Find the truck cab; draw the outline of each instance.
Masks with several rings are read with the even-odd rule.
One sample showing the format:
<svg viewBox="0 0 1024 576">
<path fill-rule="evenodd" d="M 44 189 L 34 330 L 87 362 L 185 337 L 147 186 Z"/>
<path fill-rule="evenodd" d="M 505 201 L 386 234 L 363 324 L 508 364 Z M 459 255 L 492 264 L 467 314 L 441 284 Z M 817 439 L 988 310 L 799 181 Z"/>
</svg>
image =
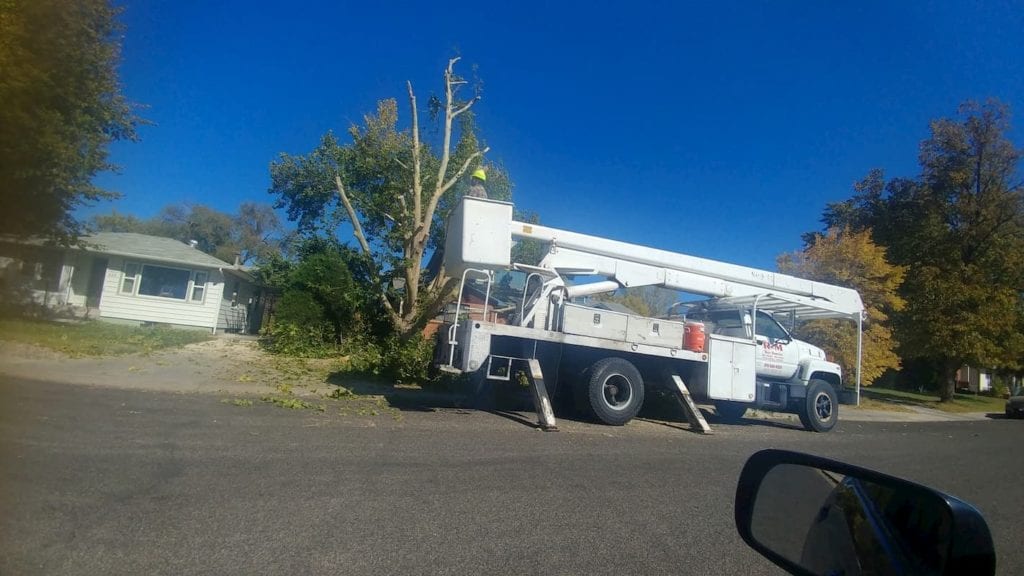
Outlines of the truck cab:
<svg viewBox="0 0 1024 576">
<path fill-rule="evenodd" d="M 735 338 L 754 342 L 754 368 L 756 384 L 756 394 L 753 402 L 745 405 L 741 402 L 715 402 L 720 415 L 735 418 L 743 414 L 748 406 L 796 413 L 805 421 L 818 410 L 825 421 L 823 426 L 830 427 L 831 413 L 835 412 L 842 386 L 842 370 L 839 365 L 828 360 L 824 350 L 807 342 L 797 339 L 777 320 L 772 312 L 752 306 L 738 306 L 719 301 L 712 300 L 691 305 L 684 313 L 685 321 L 702 323 L 707 334 L 717 337 Z M 812 422 L 804 422 L 807 427 L 815 428 Z M 816 399 L 808 396 L 823 395 Z"/>
<path fill-rule="evenodd" d="M 797 377 L 801 366 L 812 360 L 817 366 L 823 363 L 831 366 L 820 366 L 824 370 L 841 376 L 841 367 L 827 361 L 824 350 L 807 342 L 795 338 L 777 321 L 772 313 L 764 310 L 751 310 L 738 307 L 714 308 L 700 307 L 687 312 L 685 319 L 704 323 L 706 333 L 754 340 L 757 345 L 755 351 L 755 366 L 757 377 L 775 380 L 790 380 Z"/>
</svg>

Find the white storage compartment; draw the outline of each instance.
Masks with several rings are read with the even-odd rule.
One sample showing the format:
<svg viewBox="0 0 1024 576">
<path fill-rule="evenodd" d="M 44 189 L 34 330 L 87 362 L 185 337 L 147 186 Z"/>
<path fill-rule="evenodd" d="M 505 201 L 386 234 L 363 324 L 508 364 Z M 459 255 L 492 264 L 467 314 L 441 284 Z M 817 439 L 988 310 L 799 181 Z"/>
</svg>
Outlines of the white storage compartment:
<svg viewBox="0 0 1024 576">
<path fill-rule="evenodd" d="M 680 322 L 637 316 L 628 316 L 627 339 L 630 342 L 678 349 L 682 347 L 684 336 L 684 324 Z"/>
<path fill-rule="evenodd" d="M 459 276 L 467 268 L 504 269 L 509 267 L 512 243 L 511 226 L 513 215 L 513 205 L 508 202 L 469 197 L 464 197 L 455 208 L 448 222 L 444 257 L 446 272 L 452 276 Z"/>
<path fill-rule="evenodd" d="M 562 331 L 569 334 L 597 337 L 621 341 L 625 341 L 630 316 L 627 314 L 573 304 L 564 304 L 562 308 Z"/>
<path fill-rule="evenodd" d="M 709 340 L 709 354 L 707 382 L 707 394 L 709 398 L 719 400 L 733 400 L 743 402 L 753 402 L 755 398 L 755 344 L 748 340 L 710 335 Z"/>
</svg>

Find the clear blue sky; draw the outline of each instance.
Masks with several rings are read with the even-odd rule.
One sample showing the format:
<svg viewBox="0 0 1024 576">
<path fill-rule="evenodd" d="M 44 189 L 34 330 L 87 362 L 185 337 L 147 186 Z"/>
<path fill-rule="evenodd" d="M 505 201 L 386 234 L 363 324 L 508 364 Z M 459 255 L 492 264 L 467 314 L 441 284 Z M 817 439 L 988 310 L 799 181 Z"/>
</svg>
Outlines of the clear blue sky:
<svg viewBox="0 0 1024 576">
<path fill-rule="evenodd" d="M 126 33 L 121 74 L 128 98 L 146 105 L 140 142 L 114 145 L 113 160 L 122 166 L 122 174 L 100 176 L 98 184 L 123 192 L 124 199 L 88 212 L 120 211 L 148 217 L 167 203 L 193 201 L 231 212 L 245 200 L 270 202 L 268 165 L 280 152 L 307 153 L 328 128 L 341 132 L 384 97 L 403 97 L 405 80 L 411 80 L 422 98 L 441 89 L 441 72 L 449 55 L 462 54 L 466 73 L 475 64 L 485 87 L 477 114 L 492 160 L 502 160 L 514 178 L 516 206 L 538 212 L 545 224 L 752 266 L 773 268 L 776 254 L 800 248 L 800 234 L 817 228 L 825 203 L 850 197 L 852 184 L 875 166 L 893 175 L 914 176 L 918 143 L 927 136 L 928 120 L 953 113 L 963 99 L 998 97 L 1024 118 L 1024 2 L 1001 3 L 807 2 L 724 3 L 564 2 L 536 3 L 228 2 L 123 0 Z M 1024 146 L 1020 120 L 1012 138 Z"/>
</svg>

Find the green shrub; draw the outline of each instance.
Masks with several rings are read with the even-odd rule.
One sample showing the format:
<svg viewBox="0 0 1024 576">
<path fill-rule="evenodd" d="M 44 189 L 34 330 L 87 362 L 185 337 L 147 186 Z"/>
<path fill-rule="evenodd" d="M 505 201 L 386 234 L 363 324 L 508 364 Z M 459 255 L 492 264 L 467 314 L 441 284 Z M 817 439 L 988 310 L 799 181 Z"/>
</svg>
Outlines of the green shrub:
<svg viewBox="0 0 1024 576">
<path fill-rule="evenodd" d="M 433 359 L 433 340 L 424 338 L 420 335 L 417 335 L 410 340 L 403 342 L 397 337 L 391 337 L 385 343 L 385 374 L 398 383 L 410 383 L 429 384 L 432 380 L 430 373 L 430 366 Z"/>
<path fill-rule="evenodd" d="M 391 335 L 385 338 L 379 343 L 367 338 L 349 339 L 343 347 L 348 359 L 342 371 L 353 373 L 384 378 L 394 383 L 429 385 L 435 381 L 430 372 L 433 355 L 433 340 L 418 336 L 403 342 L 399 337 Z"/>
<path fill-rule="evenodd" d="M 367 375 L 379 376 L 383 375 L 384 355 L 380 345 L 365 337 L 347 339 L 343 347 L 344 352 L 347 356 L 347 362 L 342 370 Z"/>
<path fill-rule="evenodd" d="M 310 293 L 304 291 L 290 289 L 285 291 L 277 305 L 274 318 L 277 322 L 294 324 L 300 326 L 318 324 L 322 323 L 325 318 L 323 308 Z"/>
<path fill-rule="evenodd" d="M 291 356 L 320 358 L 337 354 L 339 350 L 337 346 L 329 342 L 329 335 L 334 331 L 323 322 L 304 324 L 299 324 L 289 321 L 277 321 L 263 332 L 263 343 L 266 349 L 273 353 Z"/>
</svg>

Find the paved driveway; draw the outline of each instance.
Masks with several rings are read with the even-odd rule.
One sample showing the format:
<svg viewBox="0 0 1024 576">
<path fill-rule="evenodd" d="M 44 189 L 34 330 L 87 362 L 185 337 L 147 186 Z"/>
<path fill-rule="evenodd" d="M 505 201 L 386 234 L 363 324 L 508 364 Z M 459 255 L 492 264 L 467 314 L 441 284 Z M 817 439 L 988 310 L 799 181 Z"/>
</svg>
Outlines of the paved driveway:
<svg viewBox="0 0 1024 576">
<path fill-rule="evenodd" d="M 1024 464 L 1014 457 L 1024 422 L 1003 420 L 909 424 L 845 422 L 832 434 L 816 435 L 778 424 L 718 425 L 715 436 L 701 437 L 662 422 L 635 422 L 620 429 L 563 420 L 561 433 L 540 433 L 515 417 L 459 410 L 416 411 L 371 416 L 281 409 L 270 405 L 233 406 L 210 394 L 180 394 L 42 383 L 7 377 L 0 384 L 0 574 L 633 574 L 769 574 L 777 571 L 742 545 L 732 525 L 732 498 L 736 477 L 745 457 L 763 446 L 787 447 L 841 458 L 926 482 L 977 503 L 996 534 L 1001 574 L 1024 573 L 1018 530 L 1024 507 L 1018 495 Z"/>
</svg>

